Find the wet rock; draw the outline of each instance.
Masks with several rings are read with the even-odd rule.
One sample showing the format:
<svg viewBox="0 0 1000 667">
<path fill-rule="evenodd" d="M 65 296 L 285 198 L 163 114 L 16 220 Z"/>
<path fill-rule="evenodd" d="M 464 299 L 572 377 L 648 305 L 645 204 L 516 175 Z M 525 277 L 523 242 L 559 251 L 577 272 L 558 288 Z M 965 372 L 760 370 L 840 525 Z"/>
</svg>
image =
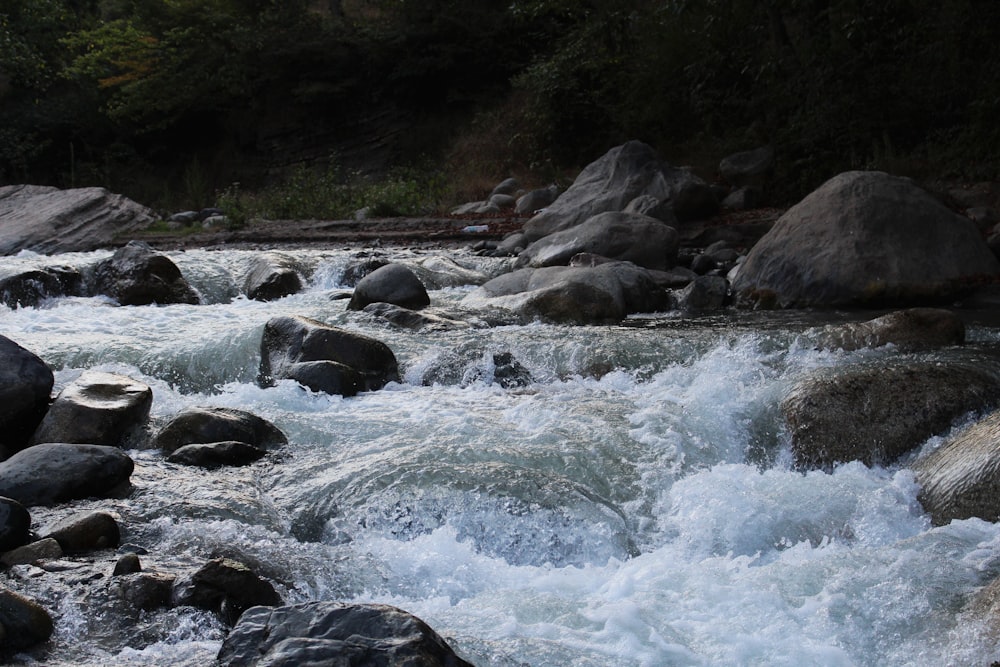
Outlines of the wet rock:
<svg viewBox="0 0 1000 667">
<path fill-rule="evenodd" d="M 389 382 L 399 381 L 398 363 L 392 351 L 383 343 L 377 340 L 302 317 L 279 317 L 269 320 L 265 326 L 261 344 L 260 385 L 267 386 L 280 379 L 294 379 L 312 390 L 349 396 L 359 392 L 379 389 Z"/>
<path fill-rule="evenodd" d="M 148 385 L 121 375 L 95 371 L 86 371 L 63 389 L 52 404 L 31 440 L 33 444 L 52 442 L 101 444 L 122 447 L 130 445 L 147 421 L 153 399 L 152 391 Z"/>
<path fill-rule="evenodd" d="M 630 141 L 613 149 L 584 169 L 571 186 L 544 210 L 525 223 L 523 230 L 525 241 L 532 242 L 550 234 L 573 227 L 600 213 L 608 211 L 623 211 L 631 201 L 642 195 L 650 195 L 661 201 L 672 199 L 688 183 L 704 183 L 688 171 L 670 166 L 650 146 L 638 141 Z"/>
<path fill-rule="evenodd" d="M 480 271 L 464 266 L 449 257 L 435 255 L 418 260 L 409 266 L 426 289 L 439 289 L 469 285 L 479 285 L 485 283 L 490 277 Z"/>
<path fill-rule="evenodd" d="M 489 385 L 494 384 L 506 388 L 524 387 L 529 385 L 534 381 L 530 372 L 510 351 L 484 351 L 474 348 L 468 348 L 445 352 L 424 372 L 421 382 L 424 386 L 441 385 L 456 385 L 467 386 L 479 382 Z"/>
<path fill-rule="evenodd" d="M 945 309 L 927 308 L 914 308 L 890 313 L 868 321 L 857 323 L 849 323 L 829 327 L 821 333 L 819 341 L 820 348 L 853 350 L 865 347 L 880 347 L 892 343 L 902 351 L 913 351 L 962 344 L 965 338 L 965 325 L 954 312 Z"/>
<path fill-rule="evenodd" d="M 34 563 L 44 560 L 57 559 L 65 555 L 57 540 L 50 538 L 46 538 L 31 542 L 6 552 L 0 558 L 0 564 L 8 567 L 16 565 Z"/>
<path fill-rule="evenodd" d="M 378 269 L 389 264 L 387 259 L 380 257 L 368 257 L 350 262 L 345 269 L 343 274 L 340 279 L 340 284 L 350 287 L 356 286 L 361 279 Z"/>
<path fill-rule="evenodd" d="M 773 147 L 765 146 L 756 149 L 733 154 L 721 159 L 719 166 L 719 173 L 726 182 L 735 188 L 749 186 L 755 188 L 763 188 L 769 175 L 773 170 L 775 157 Z"/>
<path fill-rule="evenodd" d="M 0 587 L 0 650 L 7 651 L 23 649 L 48 640 L 54 631 L 53 620 L 46 610 L 36 602 L 4 587 Z"/>
<path fill-rule="evenodd" d="M 266 450 L 240 441 L 225 441 L 223 442 L 188 444 L 177 449 L 166 458 L 169 462 L 212 469 L 224 466 L 241 466 L 248 465 L 260 459 L 266 455 Z"/>
<path fill-rule="evenodd" d="M 0 336 L 0 449 L 8 452 L 24 447 L 48 409 L 51 391 L 54 384 L 53 372 L 40 358 L 8 338 Z"/>
<path fill-rule="evenodd" d="M 210 561 L 189 576 L 176 580 L 172 595 L 172 604 L 177 605 L 193 606 L 218 613 L 226 624 L 232 625 L 246 609 L 256 606 L 266 606 L 271 607 L 282 604 L 280 596 L 271 584 L 254 573 L 243 563 L 227 558 L 218 558 Z"/>
<path fill-rule="evenodd" d="M 20 503 L 10 498 L 0 497 L 0 552 L 8 551 L 27 543 L 30 538 L 31 517 L 27 509 Z"/>
<path fill-rule="evenodd" d="M 888 463 L 946 429 L 958 418 L 972 411 L 991 407 L 1000 402 L 1000 379 L 990 365 L 968 362 L 943 364 L 932 361 L 915 360 L 895 363 L 879 363 L 836 371 L 821 371 L 798 383 L 783 402 L 781 408 L 791 433 L 793 455 L 797 466 L 808 468 L 826 468 L 836 463 L 857 460 L 869 465 Z"/>
<path fill-rule="evenodd" d="M 0 255 L 11 255 L 25 249 L 44 254 L 94 250 L 111 245 L 115 239 L 134 230 L 145 228 L 157 219 L 153 211 L 126 198 L 96 187 L 62 190 L 52 187 L 28 185 L 11 185 L 0 188 Z"/>
<path fill-rule="evenodd" d="M 56 523 L 41 531 L 43 538 L 56 539 L 64 553 L 79 553 L 118 547 L 120 541 L 121 533 L 118 523 L 114 517 L 105 512 L 91 512 L 86 514 L 71 516 Z"/>
<path fill-rule="evenodd" d="M 654 218 L 633 213 L 615 212 L 605 212 L 597 215 L 570 229 L 551 234 L 531 244 L 518 257 L 519 266 L 543 267 L 568 264 L 571 258 L 580 253 L 587 253 L 623 261 L 629 261 L 639 266 L 656 270 L 665 270 L 672 266 L 677 257 L 678 237 L 675 229 Z"/>
<path fill-rule="evenodd" d="M 406 665 L 419 665 L 429 667 L 471 667 L 470 663 L 459 658 L 441 637 L 419 618 L 397 608 L 378 604 L 346 604 L 334 602 L 310 602 L 275 609 L 255 608 L 247 611 L 227 637 L 218 655 L 218 662 L 224 667 L 245 667 L 271 665 L 316 664 L 399 667 Z"/>
<path fill-rule="evenodd" d="M 22 307 L 37 307 L 43 299 L 80 294 L 81 276 L 78 271 L 69 267 L 54 266 L 14 273 L 0 277 L 0 301 L 11 308 Z"/>
<path fill-rule="evenodd" d="M 7 460 L 0 463 L 0 496 L 8 497 L 28 506 L 53 504 L 90 497 L 108 497 L 128 481 L 134 466 L 132 459 L 118 448 L 99 445 L 59 443 L 38 444 L 20 451 Z"/>
<path fill-rule="evenodd" d="M 836 176 L 782 215 L 771 230 L 752 248 L 736 277 L 734 288 L 744 302 L 766 307 L 807 307 L 924 305 L 954 298 L 970 290 L 968 283 L 1000 274 L 1000 265 L 972 221 L 953 212 L 908 179 L 877 172 L 854 171 Z"/>
<path fill-rule="evenodd" d="M 172 606 L 172 596 L 176 582 L 176 577 L 170 574 L 154 572 L 134 572 L 119 575 L 112 580 L 110 587 L 115 597 L 123 602 L 133 609 L 148 611 Z"/>
<path fill-rule="evenodd" d="M 270 422 L 252 413 L 232 408 L 210 407 L 192 407 L 184 410 L 176 415 L 154 436 L 151 445 L 169 454 L 186 445 L 235 441 L 242 442 L 263 449 L 286 445 L 288 441 L 285 435 Z"/>
<path fill-rule="evenodd" d="M 1000 520 L 1000 411 L 995 411 L 911 465 L 921 489 L 918 498 L 935 525 L 944 525 L 952 521 L 974 517 L 993 522 Z"/>
<path fill-rule="evenodd" d="M 113 298 L 121 305 L 178 304 L 196 304 L 200 301 L 197 294 L 184 278 L 176 265 L 167 256 L 153 250 L 148 244 L 133 241 L 115 252 L 112 257 L 98 263 L 94 271 L 95 291 Z"/>
<path fill-rule="evenodd" d="M 269 301 L 276 300 L 301 291 L 303 287 L 303 279 L 300 271 L 293 259 L 280 253 L 270 252 L 256 256 L 244 280 L 244 292 L 250 300 Z"/>
<path fill-rule="evenodd" d="M 690 312 L 696 312 L 721 309 L 727 304 L 729 287 L 727 280 L 719 276 L 699 275 L 676 295 L 676 308 Z"/>
<path fill-rule="evenodd" d="M 116 563 L 112 573 L 114 577 L 137 573 L 142 570 L 141 562 L 137 553 L 129 552 L 120 556 Z"/>
<path fill-rule="evenodd" d="M 364 312 L 385 320 L 397 327 L 413 330 L 446 330 L 468 328 L 470 323 L 445 316 L 427 312 L 423 310 L 418 312 L 388 303 L 379 302 L 368 305 L 364 308 Z"/>
<path fill-rule="evenodd" d="M 431 304 L 425 287 L 411 269 L 401 264 L 389 264 L 374 271 L 360 280 L 348 305 L 348 310 L 360 310 L 371 303 L 382 302 L 393 304 L 413 310 L 418 310 Z"/>
</svg>

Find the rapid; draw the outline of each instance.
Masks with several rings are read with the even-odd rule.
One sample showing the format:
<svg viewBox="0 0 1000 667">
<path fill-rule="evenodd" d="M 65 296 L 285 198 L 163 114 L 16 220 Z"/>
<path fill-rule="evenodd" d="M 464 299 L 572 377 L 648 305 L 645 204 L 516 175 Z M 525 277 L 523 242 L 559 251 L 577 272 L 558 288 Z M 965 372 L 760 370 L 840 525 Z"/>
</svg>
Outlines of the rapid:
<svg viewBox="0 0 1000 667">
<path fill-rule="evenodd" d="M 120 307 L 102 297 L 51 299 L 38 308 L 0 309 L 0 332 L 41 357 L 56 373 L 57 390 L 88 368 L 123 373 L 153 388 L 152 429 L 189 405 L 236 407 L 269 419 L 288 436 L 289 445 L 248 467 L 210 471 L 168 464 L 157 450 L 134 449 L 133 491 L 128 498 L 74 502 L 69 508 L 31 509 L 36 524 L 70 510 L 103 508 L 120 518 L 125 542 L 143 547 L 148 567 L 185 566 L 222 554 L 242 561 L 273 582 L 286 601 L 382 601 L 425 619 L 465 659 L 481 667 L 728 665 L 982 665 L 1000 659 L 1000 647 L 966 606 L 977 591 L 1000 574 L 1000 526 L 971 518 L 934 528 L 917 500 L 918 487 L 904 465 L 870 468 L 857 463 L 804 473 L 794 469 L 778 405 L 791 386 L 811 370 L 896 355 L 893 347 L 849 352 L 817 350 L 811 337 L 824 322 L 843 314 L 743 313 L 693 317 L 664 313 L 633 317 L 618 326 L 567 327 L 542 324 L 443 330 L 403 331 L 363 312 L 347 312 L 340 277 L 357 250 L 294 250 L 311 271 L 310 285 L 299 294 L 268 303 L 246 300 L 237 287 L 254 251 L 207 250 L 167 253 L 202 296 L 203 305 Z M 51 608 L 57 628 L 45 661 L 22 655 L 24 665 L 211 665 L 227 629 L 209 613 L 183 607 L 142 613 L 127 627 L 116 626 L 88 587 L 57 585 L 19 565 L 5 583 Z M 378 338 L 394 350 L 403 381 L 351 398 L 313 393 L 288 380 L 266 389 L 255 384 L 264 323 L 277 315 L 302 315 Z M 512 387 L 495 381 L 496 355 L 506 352 L 531 376 Z M 487 275 L 506 271 L 505 261 L 456 253 L 452 258 Z M 457 305 L 472 285 L 431 290 L 433 306 Z M 1000 338 L 995 327 L 971 326 L 969 345 L 995 346 Z M 59 261 L 84 267 L 110 252 L 60 255 Z M 27 266 L 42 259 L 24 252 L 9 261 Z M 404 261 L 430 251 L 385 251 Z"/>
</svg>

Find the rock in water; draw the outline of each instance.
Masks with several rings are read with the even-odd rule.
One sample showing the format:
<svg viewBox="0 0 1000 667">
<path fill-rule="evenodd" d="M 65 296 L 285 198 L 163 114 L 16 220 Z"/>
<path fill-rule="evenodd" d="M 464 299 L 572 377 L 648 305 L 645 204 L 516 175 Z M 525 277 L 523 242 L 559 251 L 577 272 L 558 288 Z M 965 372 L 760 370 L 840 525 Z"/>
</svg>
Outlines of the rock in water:
<svg viewBox="0 0 1000 667">
<path fill-rule="evenodd" d="M 42 537 L 56 539 L 64 553 L 78 553 L 118 547 L 120 541 L 121 531 L 115 518 L 105 512 L 91 512 L 86 514 L 70 516 L 48 527 L 42 533 Z"/>
<path fill-rule="evenodd" d="M 835 176 L 781 216 L 772 229 L 752 248 L 734 280 L 734 290 L 743 301 L 765 307 L 869 307 L 925 304 L 950 299 L 968 290 L 968 281 L 997 277 L 1000 266 L 972 221 L 951 211 L 910 180 L 879 172 L 853 171 Z"/>
<path fill-rule="evenodd" d="M 13 499 L 27 506 L 42 505 L 51 505 L 76 499 L 107 496 L 128 481 L 134 467 L 132 459 L 118 448 L 100 445 L 48 443 L 33 446 L 19 452 L 0 464 L 0 495 Z"/>
<path fill-rule="evenodd" d="M 380 341 L 302 317 L 278 317 L 270 319 L 265 326 L 261 344 L 260 385 L 267 386 L 280 379 L 292 379 L 315 391 L 351 396 L 361 391 L 377 390 L 389 382 L 399 381 L 398 363 L 392 351 Z"/>
<path fill-rule="evenodd" d="M 200 300 L 197 294 L 184 278 L 176 265 L 166 256 L 153 250 L 148 244 L 133 241 L 115 252 L 112 257 L 99 263 L 95 269 L 96 292 L 116 299 L 122 305 L 176 304 L 198 304 Z"/>
<path fill-rule="evenodd" d="M 169 462 L 208 468 L 217 468 L 223 466 L 241 466 L 250 464 L 266 455 L 266 451 L 244 442 L 234 441 L 222 441 L 224 442 L 188 444 L 177 449 L 166 458 Z"/>
<path fill-rule="evenodd" d="M 10 498 L 0 497 L 0 552 L 5 552 L 27 543 L 30 537 L 31 518 L 27 509 L 20 503 Z"/>
<path fill-rule="evenodd" d="M 281 597 L 270 583 L 258 576 L 243 563 L 227 558 L 217 558 L 210 561 L 189 576 L 178 580 L 173 587 L 172 602 L 176 605 L 185 605 L 197 607 L 218 613 L 228 625 L 232 625 L 247 608 L 259 606 L 274 606 L 282 604 Z"/>
<path fill-rule="evenodd" d="M 157 219 L 153 211 L 126 198 L 96 187 L 61 190 L 53 187 L 26 185 L 0 186 L 0 255 L 11 255 L 25 249 L 44 254 L 93 250 L 108 246 L 124 234 L 146 227 Z"/>
<path fill-rule="evenodd" d="M 299 269 L 293 260 L 285 255 L 271 252 L 263 254 L 255 258 L 244 280 L 244 292 L 249 299 L 261 301 L 272 301 L 301 291 L 304 283 Z"/>
<path fill-rule="evenodd" d="M 334 602 L 311 602 L 272 609 L 259 607 L 250 609 L 244 614 L 225 640 L 217 658 L 223 667 L 248 667 L 268 665 L 341 665 L 345 667 L 381 666 L 388 667 L 473 667 L 469 663 L 457 656 L 442 638 L 422 620 L 395 607 L 377 604 L 346 604 Z"/>
<path fill-rule="evenodd" d="M 146 423 L 153 399 L 151 387 L 122 375 L 95 371 L 85 371 L 79 378 L 65 387 L 54 401 L 32 438 L 33 444 L 54 442 L 99 444 L 122 447 L 127 445 L 131 437 Z"/>
<path fill-rule="evenodd" d="M 46 641 L 52 635 L 54 628 L 52 619 L 48 612 L 39 604 L 6 588 L 0 587 L 0 645 L 0 649 L 5 651 L 22 649 Z"/>
<path fill-rule="evenodd" d="M 893 343 L 900 351 L 910 351 L 962 344 L 965 338 L 965 325 L 953 311 L 935 308 L 914 308 L 901 311 L 896 311 L 869 321 L 832 326 L 823 331 L 820 336 L 820 348 L 853 350 L 865 347 L 879 347 Z"/>
<path fill-rule="evenodd" d="M 373 271 L 358 282 L 347 308 L 351 310 L 360 310 L 373 303 L 383 302 L 414 310 L 418 310 L 430 305 L 430 299 L 425 287 L 411 269 L 401 264 L 389 264 Z"/>
<path fill-rule="evenodd" d="M 210 407 L 192 407 L 184 410 L 173 417 L 156 435 L 152 441 L 152 447 L 161 449 L 169 455 L 185 445 L 235 441 L 245 443 L 263 449 L 287 444 L 287 438 L 274 424 L 252 413 L 232 408 Z"/>
<path fill-rule="evenodd" d="M 48 410 L 51 391 L 54 384 L 54 376 L 48 366 L 37 356 L 6 337 L 0 336 L 0 449 L 10 451 L 24 447 Z"/>
</svg>

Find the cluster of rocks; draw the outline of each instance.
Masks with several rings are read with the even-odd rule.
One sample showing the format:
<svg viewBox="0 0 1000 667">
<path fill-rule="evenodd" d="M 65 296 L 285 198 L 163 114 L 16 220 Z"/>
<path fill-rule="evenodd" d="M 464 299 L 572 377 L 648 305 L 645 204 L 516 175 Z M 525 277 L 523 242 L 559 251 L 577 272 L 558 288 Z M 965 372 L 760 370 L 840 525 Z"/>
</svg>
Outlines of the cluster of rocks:
<svg viewBox="0 0 1000 667">
<path fill-rule="evenodd" d="M 166 221 L 168 228 L 176 230 L 199 226 L 203 229 L 211 229 L 227 225 L 228 221 L 223 210 L 215 207 L 208 207 L 196 211 L 192 210 L 182 211 L 174 213 L 167 217 Z"/>
<path fill-rule="evenodd" d="M 536 214 L 551 204 L 561 195 L 561 190 L 557 185 L 553 184 L 546 187 L 529 190 L 524 190 L 517 178 L 508 178 L 496 185 L 485 200 L 466 203 L 450 210 L 452 215 L 486 215 L 510 212 L 519 215 Z"/>
</svg>

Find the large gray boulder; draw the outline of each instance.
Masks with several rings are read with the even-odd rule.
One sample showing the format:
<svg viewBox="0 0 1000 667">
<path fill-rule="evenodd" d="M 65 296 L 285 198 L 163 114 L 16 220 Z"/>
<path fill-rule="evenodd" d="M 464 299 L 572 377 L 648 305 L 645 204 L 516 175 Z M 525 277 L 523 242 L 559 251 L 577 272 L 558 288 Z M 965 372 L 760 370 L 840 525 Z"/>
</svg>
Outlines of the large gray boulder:
<svg viewBox="0 0 1000 667">
<path fill-rule="evenodd" d="M 244 279 L 243 290 L 249 299 L 261 301 L 269 301 L 276 300 L 301 291 L 303 287 L 303 281 L 301 270 L 296 262 L 289 256 L 273 252 L 268 252 L 255 257 Z"/>
<path fill-rule="evenodd" d="M 95 371 L 86 371 L 74 381 L 65 387 L 55 399 L 31 440 L 33 444 L 54 442 L 99 444 L 122 447 L 130 445 L 147 420 L 153 400 L 152 391 L 148 385 L 118 374 Z"/>
<path fill-rule="evenodd" d="M 942 363 L 932 359 L 877 363 L 844 369 L 819 371 L 798 383 L 782 403 L 781 408 L 791 434 L 793 456 L 797 465 L 804 468 L 827 468 L 837 463 L 857 460 L 869 465 L 888 463 L 922 444 L 930 437 L 944 431 L 958 418 L 972 411 L 994 406 L 1000 402 L 1000 378 L 996 369 L 988 364 L 971 361 Z"/>
<path fill-rule="evenodd" d="M 874 348 L 892 344 L 902 351 L 913 351 L 962 344 L 965 338 L 965 327 L 963 321 L 953 311 L 937 308 L 913 308 L 894 312 L 863 322 L 852 322 L 828 327 L 819 334 L 820 348 L 852 350 L 868 347 Z"/>
<path fill-rule="evenodd" d="M 200 300 L 197 294 L 184 278 L 176 264 L 165 255 L 155 251 L 146 243 L 132 241 L 115 252 L 113 256 L 98 263 L 94 272 L 95 292 L 112 297 L 122 305 L 177 304 L 197 304 Z"/>
<path fill-rule="evenodd" d="M 25 448 L 0 464 L 0 495 L 17 501 L 26 506 L 51 505 L 77 499 L 109 496 L 128 481 L 134 467 L 132 459 L 119 448 L 100 445 L 57 443 L 47 443 Z"/>
<path fill-rule="evenodd" d="M 531 244 L 519 255 L 518 262 L 520 266 L 538 267 L 567 265 L 572 257 L 580 253 L 589 253 L 617 260 L 628 261 L 643 267 L 656 270 L 666 270 L 676 262 L 678 247 L 678 235 L 675 229 L 654 218 L 634 213 L 616 212 L 604 212 L 596 215 L 575 227 L 551 234 Z"/>
<path fill-rule="evenodd" d="M 26 648 L 48 640 L 54 630 L 53 620 L 45 608 L 36 602 L 4 587 L 0 587 L 0 628 L 4 629 L 0 637 L 0 651 L 7 652 Z"/>
<path fill-rule="evenodd" d="M 153 211 L 121 195 L 113 194 L 102 188 L 95 187 L 61 190 L 53 187 L 28 185 L 11 185 L 0 188 L 0 255 L 11 255 L 25 249 L 44 254 L 95 250 L 112 244 L 117 238 L 148 226 L 157 219 Z"/>
<path fill-rule="evenodd" d="M 921 488 L 918 498 L 935 525 L 944 525 L 954 520 L 975 517 L 992 522 L 1000 521 L 1000 411 L 995 411 L 913 464 L 916 479 Z"/>
<path fill-rule="evenodd" d="M 54 384 L 54 376 L 48 366 L 37 356 L 6 337 L 0 336 L 0 453 L 23 448 L 48 410 L 51 391 Z"/>
<path fill-rule="evenodd" d="M 481 286 L 465 297 L 463 305 L 474 308 L 502 308 L 513 312 L 526 320 L 536 319 L 565 324 L 596 324 L 622 321 L 630 313 L 670 310 L 670 295 L 659 285 L 651 272 L 628 262 L 613 261 L 590 267 L 576 266 L 557 266 L 534 269 L 526 268 L 499 276 Z"/>
<path fill-rule="evenodd" d="M 351 396 L 359 392 L 380 389 L 386 384 L 400 379 L 397 360 L 391 350 L 381 341 L 303 317 L 274 317 L 266 323 L 262 337 L 259 385 L 268 386 L 281 379 L 292 379 L 315 391 Z"/>
<path fill-rule="evenodd" d="M 189 407 L 172 417 L 157 433 L 151 441 L 152 447 L 161 449 L 165 454 L 171 454 L 185 445 L 215 443 L 229 441 L 242 442 L 264 450 L 284 445 L 288 442 L 286 436 L 271 422 L 251 413 L 233 408 L 211 407 Z"/>
<path fill-rule="evenodd" d="M 1000 266 L 972 221 L 951 211 L 912 181 L 880 172 L 853 171 L 835 176 L 781 216 L 772 229 L 752 248 L 734 280 L 734 289 L 744 301 L 767 307 L 817 307 L 914 305 L 950 299 L 969 289 L 967 282 L 1000 274 Z"/>
<path fill-rule="evenodd" d="M 651 195 L 661 201 L 671 199 L 687 185 L 704 183 L 689 171 L 670 166 L 648 145 L 638 141 L 630 141 L 609 151 L 582 171 L 572 185 L 553 202 L 524 225 L 523 232 L 528 243 L 548 235 L 580 224 L 597 214 L 609 211 L 623 211 L 631 201 L 642 195 Z"/>
<path fill-rule="evenodd" d="M 398 608 L 377 604 L 351 604 L 319 601 L 275 608 L 255 607 L 246 611 L 224 641 L 217 658 L 222 667 L 291 667 L 295 665 L 336 665 L 340 667 L 472 667 L 469 663 L 458 657 L 443 639 L 422 620 Z"/>
<path fill-rule="evenodd" d="M 430 299 L 426 289 L 414 272 L 406 266 L 398 263 L 392 263 L 379 268 L 367 275 L 358 282 L 347 308 L 351 310 L 360 310 L 373 303 L 384 302 L 415 310 L 423 308 L 430 304 Z"/>
</svg>

